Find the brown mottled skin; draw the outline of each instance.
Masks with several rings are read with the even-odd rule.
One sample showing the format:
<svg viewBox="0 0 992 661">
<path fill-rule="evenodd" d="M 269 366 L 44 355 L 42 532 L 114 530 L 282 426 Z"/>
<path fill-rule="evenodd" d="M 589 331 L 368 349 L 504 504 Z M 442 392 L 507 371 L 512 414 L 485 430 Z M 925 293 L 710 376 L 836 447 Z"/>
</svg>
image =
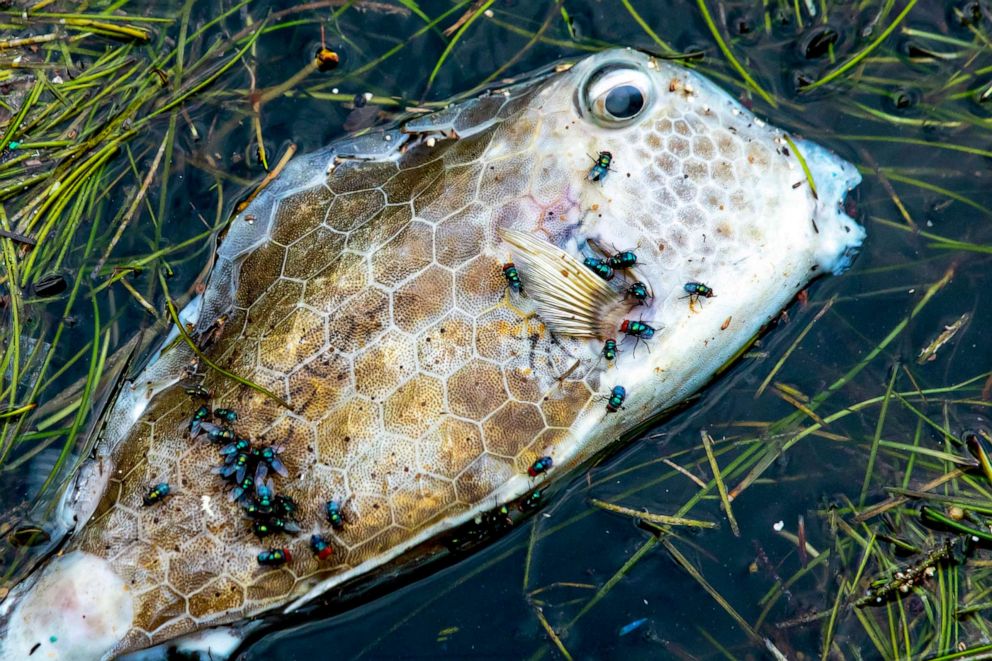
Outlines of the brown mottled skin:
<svg viewBox="0 0 992 661">
<path fill-rule="evenodd" d="M 283 602 L 320 579 L 383 553 L 428 525 L 485 499 L 508 475 L 522 473 L 569 424 L 592 396 L 593 387 L 574 377 L 548 393 L 533 376 L 534 369 L 564 373 L 571 364 L 533 313 L 520 311 L 508 294 L 501 268 L 506 258 L 493 252 L 495 208 L 471 200 L 466 187 L 498 188 L 502 177 L 525 178 L 530 164 L 509 154 L 494 166 L 477 160 L 498 130 L 474 139 L 439 141 L 433 148 L 421 147 L 395 163 L 341 162 L 322 185 L 298 191 L 278 202 L 271 239 L 242 262 L 234 306 L 206 353 L 219 366 L 284 396 L 291 410 L 200 365 L 204 388 L 216 394 L 210 405 L 235 409 L 240 416 L 233 428 L 254 442 L 281 446 L 290 478 L 275 477 L 276 490 L 300 503 L 301 535 L 277 534 L 259 543 L 237 504 L 226 496 L 229 485 L 211 470 L 221 464 L 218 446 L 188 435 L 189 420 L 201 402 L 184 392 L 191 378 L 160 393 L 111 458 L 117 470 L 94 516 L 71 546 L 109 558 L 137 596 L 137 612 L 126 648 L 155 644 L 196 628 L 198 622 L 232 621 Z M 259 550 L 289 547 L 294 561 L 281 569 L 260 568 L 255 557 Z M 309 534 L 318 529 L 334 544 L 334 556 L 320 563 L 308 549 Z M 142 507 L 142 495 L 158 481 L 172 484 L 172 495 L 160 506 Z M 336 532 L 322 519 L 325 502 L 340 499 L 347 524 Z M 522 140 L 539 125 L 524 118 L 514 122 L 512 132 Z M 251 206 L 235 223 L 255 212 Z"/>
</svg>

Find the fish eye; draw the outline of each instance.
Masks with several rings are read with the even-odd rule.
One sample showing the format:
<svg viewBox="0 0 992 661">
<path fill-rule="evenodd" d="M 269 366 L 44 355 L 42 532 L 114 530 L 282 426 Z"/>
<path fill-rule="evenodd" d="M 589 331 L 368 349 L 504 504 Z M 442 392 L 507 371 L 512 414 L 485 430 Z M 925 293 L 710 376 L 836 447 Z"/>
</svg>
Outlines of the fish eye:
<svg viewBox="0 0 992 661">
<path fill-rule="evenodd" d="M 627 65 L 607 65 L 592 73 L 583 87 L 581 94 L 583 110 L 589 113 L 597 123 L 606 127 L 616 127 L 625 126 L 638 116 L 651 104 L 651 81 L 647 74 L 639 68 Z"/>
</svg>

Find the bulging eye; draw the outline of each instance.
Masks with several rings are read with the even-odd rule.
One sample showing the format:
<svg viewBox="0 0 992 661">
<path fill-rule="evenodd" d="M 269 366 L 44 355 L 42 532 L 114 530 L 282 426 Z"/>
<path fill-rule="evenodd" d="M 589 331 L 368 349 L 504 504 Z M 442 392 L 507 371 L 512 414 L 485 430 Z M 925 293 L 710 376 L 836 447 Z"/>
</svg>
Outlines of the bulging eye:
<svg viewBox="0 0 992 661">
<path fill-rule="evenodd" d="M 650 105 L 652 88 L 651 81 L 647 74 L 638 68 L 627 65 L 607 65 L 592 73 L 583 88 L 582 93 L 583 110 L 589 113 L 597 123 L 606 127 L 618 127 L 627 125 L 638 116 Z"/>
</svg>

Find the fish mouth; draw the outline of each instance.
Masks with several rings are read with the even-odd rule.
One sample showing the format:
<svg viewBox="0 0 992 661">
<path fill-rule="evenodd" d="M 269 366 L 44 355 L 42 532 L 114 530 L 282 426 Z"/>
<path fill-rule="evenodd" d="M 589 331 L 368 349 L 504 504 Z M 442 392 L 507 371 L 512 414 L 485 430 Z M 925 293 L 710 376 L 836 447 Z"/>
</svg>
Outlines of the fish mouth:
<svg viewBox="0 0 992 661">
<path fill-rule="evenodd" d="M 0 608 L 0 661 L 29 658 L 36 653 L 40 659 L 76 660 L 106 658 L 131 628 L 134 612 L 134 600 L 125 582 L 112 569 L 108 561 L 88 553 L 76 551 L 54 559 L 37 575 L 15 587 Z"/>
<path fill-rule="evenodd" d="M 837 275 L 849 269 L 866 236 L 866 231 L 845 209 L 847 195 L 862 182 L 862 176 L 853 164 L 839 157 L 830 150 L 810 141 L 795 139 L 794 143 L 804 158 L 817 193 L 816 206 L 812 220 L 814 228 L 818 235 L 818 245 L 815 256 L 820 269 Z"/>
</svg>

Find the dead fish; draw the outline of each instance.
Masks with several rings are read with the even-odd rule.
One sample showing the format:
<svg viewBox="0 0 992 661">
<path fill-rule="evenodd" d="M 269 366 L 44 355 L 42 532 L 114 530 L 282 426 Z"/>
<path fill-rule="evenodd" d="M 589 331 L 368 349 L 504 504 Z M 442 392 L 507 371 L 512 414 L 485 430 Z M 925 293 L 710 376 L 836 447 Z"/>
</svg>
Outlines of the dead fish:
<svg viewBox="0 0 992 661">
<path fill-rule="evenodd" d="M 197 376 L 214 396 L 211 406 L 237 412 L 229 429 L 252 447 L 277 447 L 287 475 L 251 468 L 261 462 L 248 450 L 226 454 L 242 479 L 235 487 L 216 444 L 188 432 L 202 402 L 184 392 L 195 356 L 171 334 L 143 372 L 120 392 L 96 451 L 61 503 L 61 522 L 73 530 L 61 553 L 15 588 L 2 605 L 1 659 L 21 658 L 37 646 L 39 658 L 107 658 L 186 637 L 179 649 L 209 649 L 213 659 L 231 652 L 245 620 L 265 611 L 297 609 L 347 581 L 371 576 L 388 562 L 394 567 L 441 533 L 478 519 L 575 469 L 632 428 L 692 395 L 815 276 L 845 270 L 866 234 L 844 211 L 845 194 L 861 180 L 854 167 L 821 147 L 767 125 L 699 73 L 626 49 L 599 52 L 570 66 L 556 65 L 526 81 L 298 157 L 232 220 L 203 293 L 181 312 L 184 324 L 214 339 L 204 350 L 217 365 L 273 392 L 290 406 L 206 368 Z M 610 259 L 594 246 L 637 252 L 633 274 L 653 292 L 645 302 L 625 297 L 623 277 L 606 281 L 583 265 Z M 293 506 L 281 524 L 264 543 L 246 531 L 245 512 L 264 517 L 282 497 Z M 148 483 L 184 484 L 161 508 L 140 506 Z M 589 182 L 590 154 L 611 153 L 610 176 Z M 684 300 L 685 283 L 704 283 L 713 296 L 693 307 Z M 503 265 L 519 266 L 521 292 L 509 291 Z M 308 545 L 316 533 L 334 552 L 318 557 Z M 615 361 L 599 360 L 607 338 L 620 345 Z M 625 397 L 612 413 L 604 403 L 619 384 Z"/>
</svg>

